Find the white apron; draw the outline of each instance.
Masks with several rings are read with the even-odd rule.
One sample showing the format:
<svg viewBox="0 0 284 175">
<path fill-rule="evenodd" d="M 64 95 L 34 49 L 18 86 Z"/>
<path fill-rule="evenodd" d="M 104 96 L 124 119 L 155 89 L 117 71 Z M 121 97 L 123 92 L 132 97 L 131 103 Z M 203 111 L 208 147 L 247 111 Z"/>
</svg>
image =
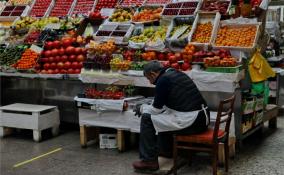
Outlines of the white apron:
<svg viewBox="0 0 284 175">
<path fill-rule="evenodd" d="M 202 106 L 202 109 L 200 110 L 188 112 L 181 112 L 165 107 L 163 109 L 159 109 L 155 108 L 151 105 L 149 105 L 143 104 L 140 109 L 142 114 L 145 113 L 151 114 L 151 118 L 155 129 L 157 133 L 159 132 L 174 131 L 183 129 L 188 127 L 192 125 L 196 119 L 198 115 L 199 112 L 203 110 L 205 112 L 206 118 L 206 125 L 210 124 L 209 123 L 209 120 L 206 111 L 207 107 Z"/>
</svg>

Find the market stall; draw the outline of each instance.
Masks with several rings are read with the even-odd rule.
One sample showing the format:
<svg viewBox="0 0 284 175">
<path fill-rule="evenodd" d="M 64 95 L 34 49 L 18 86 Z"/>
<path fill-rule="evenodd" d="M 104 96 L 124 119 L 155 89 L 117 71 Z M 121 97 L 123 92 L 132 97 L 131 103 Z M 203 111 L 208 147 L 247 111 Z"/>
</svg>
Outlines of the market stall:
<svg viewBox="0 0 284 175">
<path fill-rule="evenodd" d="M 80 100 L 84 99 L 90 113 L 95 116 L 98 112 L 94 104 L 89 103 L 91 99 L 110 100 L 125 100 L 125 98 L 141 95 L 148 97 L 153 95 L 153 88 L 143 75 L 143 65 L 152 60 L 158 60 L 166 67 L 171 67 L 184 72 L 192 78 L 213 111 L 217 109 L 220 100 L 230 96 L 233 92 L 237 95 L 234 114 L 235 122 L 235 135 L 240 146 L 243 139 L 262 127 L 266 104 L 264 90 L 254 93 L 251 88 L 251 82 L 249 78 L 248 67 L 250 60 L 264 40 L 265 17 L 268 1 L 247 1 L 241 2 L 233 0 L 211 1 L 190 0 L 184 1 L 154 1 L 150 0 L 133 2 L 126 0 L 117 2 L 113 1 L 53 1 L 34 0 L 20 3 L 10 2 L 4 3 L 0 15 L 1 45 L 0 49 L 2 92 L 1 105 L 19 102 L 58 105 L 62 121 L 83 124 L 79 120 L 81 107 Z M 111 123 L 96 126 L 110 127 Z M 131 113 L 131 105 L 125 113 Z M 118 87 L 109 89 L 108 85 Z M 278 86 L 282 83 L 279 78 Z"/>
</svg>

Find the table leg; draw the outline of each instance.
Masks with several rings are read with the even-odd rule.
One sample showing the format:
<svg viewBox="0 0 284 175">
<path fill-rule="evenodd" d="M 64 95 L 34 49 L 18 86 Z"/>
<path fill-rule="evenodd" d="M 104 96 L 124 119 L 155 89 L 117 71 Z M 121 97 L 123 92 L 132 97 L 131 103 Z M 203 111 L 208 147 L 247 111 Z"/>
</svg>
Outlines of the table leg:
<svg viewBox="0 0 284 175">
<path fill-rule="evenodd" d="M 86 148 L 87 146 L 87 129 L 85 125 L 81 126 L 80 127 L 80 143 L 82 148 Z"/>
<path fill-rule="evenodd" d="M 41 141 L 41 131 L 37 130 L 33 130 L 33 137 L 34 141 L 39 142 Z"/>
<path fill-rule="evenodd" d="M 59 126 L 56 126 L 52 127 L 52 128 L 51 132 L 52 130 L 52 135 L 55 136 L 57 136 L 59 133 Z"/>
<path fill-rule="evenodd" d="M 0 136 L 1 138 L 5 136 L 9 135 L 13 133 L 14 128 L 4 127 L 0 127 Z"/>
<path fill-rule="evenodd" d="M 277 127 L 277 117 L 275 117 L 269 120 L 269 128 L 276 129 Z"/>
<path fill-rule="evenodd" d="M 117 140 L 118 150 L 121 152 L 125 151 L 125 140 L 124 131 L 122 130 L 117 130 Z"/>
</svg>

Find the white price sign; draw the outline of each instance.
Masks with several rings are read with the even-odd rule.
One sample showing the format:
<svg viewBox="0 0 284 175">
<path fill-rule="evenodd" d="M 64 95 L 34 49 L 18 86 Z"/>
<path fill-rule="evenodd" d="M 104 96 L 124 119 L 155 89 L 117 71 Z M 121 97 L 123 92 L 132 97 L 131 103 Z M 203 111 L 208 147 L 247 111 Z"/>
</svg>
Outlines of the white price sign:
<svg viewBox="0 0 284 175">
<path fill-rule="evenodd" d="M 52 29 L 56 29 L 54 30 L 60 29 L 61 25 L 60 23 L 50 23 L 46 25 L 45 28 Z"/>
<path fill-rule="evenodd" d="M 32 44 L 30 48 L 30 49 L 39 54 L 43 51 L 43 48 L 40 47 L 36 45 Z"/>
</svg>

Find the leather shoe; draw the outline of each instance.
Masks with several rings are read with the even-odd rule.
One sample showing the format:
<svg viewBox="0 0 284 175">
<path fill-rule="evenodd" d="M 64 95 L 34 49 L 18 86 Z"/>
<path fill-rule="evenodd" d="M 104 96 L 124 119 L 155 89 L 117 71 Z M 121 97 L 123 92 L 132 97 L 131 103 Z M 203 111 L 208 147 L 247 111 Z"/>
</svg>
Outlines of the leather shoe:
<svg viewBox="0 0 284 175">
<path fill-rule="evenodd" d="M 132 163 L 134 169 L 142 171 L 155 171 L 159 169 L 159 165 L 158 161 L 135 161 L 137 162 L 133 162 L 133 165 Z"/>
</svg>

